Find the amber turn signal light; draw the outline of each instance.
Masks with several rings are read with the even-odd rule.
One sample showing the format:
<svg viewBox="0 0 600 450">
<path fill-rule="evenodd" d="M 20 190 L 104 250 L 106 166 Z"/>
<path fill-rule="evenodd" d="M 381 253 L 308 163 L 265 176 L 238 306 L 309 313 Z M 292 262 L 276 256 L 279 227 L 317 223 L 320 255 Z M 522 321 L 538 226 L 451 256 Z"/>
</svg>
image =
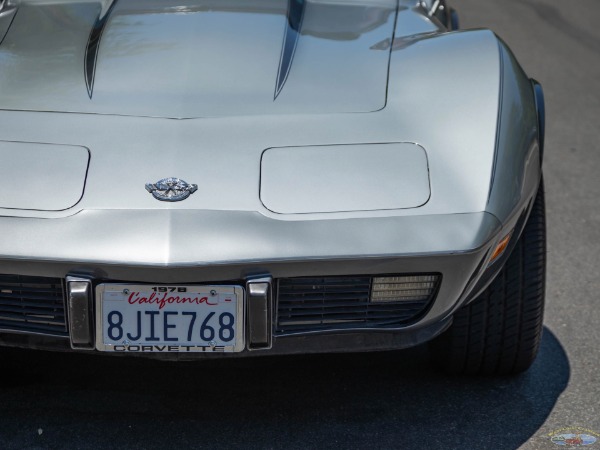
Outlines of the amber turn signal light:
<svg viewBox="0 0 600 450">
<path fill-rule="evenodd" d="M 491 265 L 496 259 L 502 255 L 508 246 L 509 243 L 513 232 L 512 231 L 502 239 L 498 244 L 494 250 L 490 259 L 489 265 Z"/>
</svg>

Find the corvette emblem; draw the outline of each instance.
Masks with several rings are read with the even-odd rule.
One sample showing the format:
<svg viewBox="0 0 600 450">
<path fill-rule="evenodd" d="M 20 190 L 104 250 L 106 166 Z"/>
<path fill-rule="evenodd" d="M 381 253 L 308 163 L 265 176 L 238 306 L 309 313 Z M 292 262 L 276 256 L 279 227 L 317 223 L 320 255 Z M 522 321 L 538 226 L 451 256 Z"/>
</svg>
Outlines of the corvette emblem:
<svg viewBox="0 0 600 450">
<path fill-rule="evenodd" d="M 172 177 L 168 177 L 160 180 L 153 184 L 149 183 L 145 185 L 146 190 L 152 194 L 156 200 L 173 202 L 187 199 L 190 195 L 196 191 L 198 187 L 196 184 L 189 184 L 183 180 Z"/>
</svg>

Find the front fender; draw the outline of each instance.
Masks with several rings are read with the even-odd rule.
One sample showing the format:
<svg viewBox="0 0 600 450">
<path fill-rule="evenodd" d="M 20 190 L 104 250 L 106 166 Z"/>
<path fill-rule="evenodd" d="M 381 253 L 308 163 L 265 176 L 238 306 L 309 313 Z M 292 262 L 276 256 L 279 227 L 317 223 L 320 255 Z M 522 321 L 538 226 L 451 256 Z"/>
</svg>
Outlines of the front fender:
<svg viewBox="0 0 600 450">
<path fill-rule="evenodd" d="M 501 66 L 500 100 L 498 113 L 497 136 L 493 167 L 490 185 L 490 194 L 486 211 L 491 212 L 504 223 L 518 215 L 533 197 L 537 191 L 541 175 L 541 153 L 543 132 L 538 121 L 538 109 L 536 103 L 536 89 L 521 67 L 510 49 L 499 39 Z"/>
</svg>

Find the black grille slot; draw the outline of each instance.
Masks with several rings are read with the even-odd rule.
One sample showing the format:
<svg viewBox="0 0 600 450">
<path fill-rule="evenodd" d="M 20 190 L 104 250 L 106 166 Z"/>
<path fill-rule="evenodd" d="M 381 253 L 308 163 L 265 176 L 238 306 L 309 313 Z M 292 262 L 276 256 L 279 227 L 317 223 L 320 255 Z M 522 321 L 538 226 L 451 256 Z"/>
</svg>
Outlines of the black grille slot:
<svg viewBox="0 0 600 450">
<path fill-rule="evenodd" d="M 62 279 L 58 278 L 35 277 L 15 275 L 0 275 L 0 330 L 6 330 L 64 336 L 68 336 L 64 304 L 64 293 Z"/>
<path fill-rule="evenodd" d="M 276 333 L 281 334 L 296 332 L 304 332 L 359 328 L 394 328 L 414 322 L 425 313 L 435 296 L 439 283 L 438 276 L 429 296 L 420 299 L 389 302 L 371 302 L 370 297 L 373 280 L 371 276 L 355 277 L 286 278 L 279 279 L 277 285 L 277 312 Z"/>
</svg>

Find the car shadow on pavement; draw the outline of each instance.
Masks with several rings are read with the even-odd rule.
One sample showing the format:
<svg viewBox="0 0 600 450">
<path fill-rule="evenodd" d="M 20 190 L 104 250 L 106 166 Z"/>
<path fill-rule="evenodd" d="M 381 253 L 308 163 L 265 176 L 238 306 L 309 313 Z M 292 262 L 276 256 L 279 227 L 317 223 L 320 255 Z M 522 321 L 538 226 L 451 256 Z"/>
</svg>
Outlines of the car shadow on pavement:
<svg viewBox="0 0 600 450">
<path fill-rule="evenodd" d="M 473 448 L 514 449 L 532 437 L 543 424 L 569 380 L 569 362 L 561 344 L 549 330 L 545 328 L 540 354 L 529 372 L 514 378 L 471 378 L 447 377 L 431 369 L 426 347 L 384 353 L 276 357 L 177 363 L 128 358 L 32 352 L 20 352 L 16 366 L 9 371 L 3 364 L 4 380 L 0 388 L 0 441 L 2 448 L 229 448 L 397 448 L 458 449 Z"/>
</svg>

